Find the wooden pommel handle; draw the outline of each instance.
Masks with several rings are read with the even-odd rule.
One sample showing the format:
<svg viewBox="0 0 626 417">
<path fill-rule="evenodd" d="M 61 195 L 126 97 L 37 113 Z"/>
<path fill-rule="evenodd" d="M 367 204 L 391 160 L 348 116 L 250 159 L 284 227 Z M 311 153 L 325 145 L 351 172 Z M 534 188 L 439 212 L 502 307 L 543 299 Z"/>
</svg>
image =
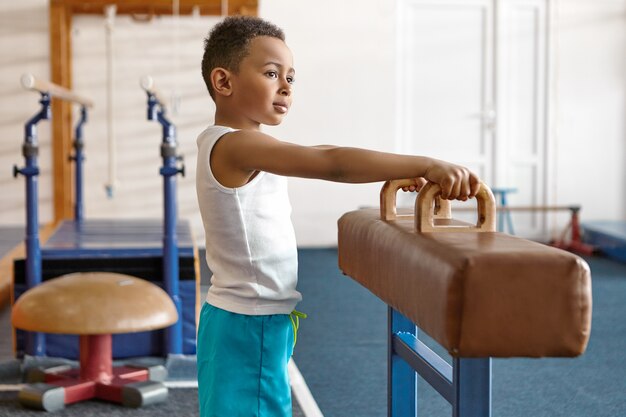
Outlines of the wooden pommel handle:
<svg viewBox="0 0 626 417">
<path fill-rule="evenodd" d="M 403 187 L 415 186 L 416 184 L 415 179 L 398 179 L 385 182 L 380 193 L 380 207 L 381 219 L 387 221 L 392 220 L 396 220 L 397 216 L 396 205 L 396 195 L 398 190 Z M 451 214 L 449 201 L 436 197 L 433 213 L 434 218 L 451 218 Z"/>
<path fill-rule="evenodd" d="M 440 195 L 441 189 L 439 185 L 434 183 L 428 183 L 420 190 L 415 207 L 415 227 L 417 232 L 495 232 L 496 228 L 496 219 L 495 198 L 488 186 L 481 182 L 479 191 L 476 196 L 478 217 L 476 225 L 457 225 L 447 224 L 444 226 L 436 226 L 432 208 L 436 197 Z"/>
</svg>

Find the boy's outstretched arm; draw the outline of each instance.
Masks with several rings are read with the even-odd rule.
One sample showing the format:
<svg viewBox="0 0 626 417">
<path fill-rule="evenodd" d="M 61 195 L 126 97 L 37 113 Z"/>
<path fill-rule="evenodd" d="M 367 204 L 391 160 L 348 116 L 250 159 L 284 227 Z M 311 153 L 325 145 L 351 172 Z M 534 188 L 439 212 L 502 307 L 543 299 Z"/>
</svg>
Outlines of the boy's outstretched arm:
<svg viewBox="0 0 626 417">
<path fill-rule="evenodd" d="M 211 165 L 215 176 L 224 186 L 235 187 L 245 184 L 256 171 L 265 171 L 280 175 L 319 179 L 350 183 L 361 183 L 383 181 L 394 179 L 423 177 L 442 186 L 442 198 L 463 200 L 475 196 L 479 188 L 479 178 L 467 169 L 461 166 L 426 157 L 394 154 L 349 147 L 319 146 L 302 146 L 277 140 L 261 132 L 241 130 L 227 134 L 215 145 L 211 157 Z"/>
</svg>

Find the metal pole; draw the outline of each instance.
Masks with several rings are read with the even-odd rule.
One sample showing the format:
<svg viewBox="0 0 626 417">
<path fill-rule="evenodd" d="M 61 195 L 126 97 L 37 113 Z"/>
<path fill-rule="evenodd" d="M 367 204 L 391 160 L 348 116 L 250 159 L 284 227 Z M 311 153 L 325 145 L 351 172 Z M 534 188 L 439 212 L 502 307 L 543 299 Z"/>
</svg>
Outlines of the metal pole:
<svg viewBox="0 0 626 417">
<path fill-rule="evenodd" d="M 83 209 L 83 178 L 84 144 L 82 130 L 84 124 L 87 120 L 87 111 L 85 106 L 81 106 L 81 115 L 75 129 L 75 138 L 74 143 L 75 155 L 69 159 L 75 161 L 75 192 L 76 194 L 75 199 L 75 220 L 77 225 L 81 224 L 84 218 Z"/>
<path fill-rule="evenodd" d="M 453 405 L 453 417 L 491 417 L 492 387 L 492 363 L 491 358 L 453 358 L 454 385 L 455 397 Z"/>
<path fill-rule="evenodd" d="M 183 349 L 182 326 L 182 303 L 179 293 L 179 266 L 177 236 L 176 230 L 177 226 L 176 193 L 176 175 L 180 174 L 184 175 L 184 166 L 179 169 L 176 162 L 180 159 L 176 154 L 177 147 L 175 126 L 166 118 L 162 103 L 158 102 L 154 94 L 148 91 L 148 119 L 158 121 L 163 127 L 161 150 L 163 165 L 159 172 L 163 177 L 164 214 L 163 237 L 163 282 L 164 288 L 171 298 L 177 310 L 179 318 L 175 324 L 165 329 L 165 341 L 164 351 L 169 354 L 182 354 Z"/>
<path fill-rule="evenodd" d="M 394 335 L 401 333 L 408 333 L 417 338 L 417 329 L 415 325 L 402 315 L 389 306 L 388 309 L 388 388 L 388 417 L 417 417 L 417 376 L 415 371 L 409 364 L 396 354 L 393 344 Z"/>
<path fill-rule="evenodd" d="M 38 149 L 37 136 L 37 123 L 42 120 L 46 120 L 51 117 L 50 102 L 50 94 L 41 92 L 41 108 L 39 112 L 25 123 L 25 134 L 22 152 L 25 159 L 25 167 L 20 169 L 14 166 L 13 173 L 16 178 L 19 173 L 26 178 L 26 233 L 25 237 L 26 255 L 25 270 L 27 289 L 33 288 L 42 282 L 41 264 L 41 252 L 39 239 L 38 202 L 38 182 L 39 168 L 37 164 Z M 26 337 L 25 348 L 26 353 L 33 356 L 44 356 L 46 350 L 44 334 L 40 333 L 29 332 Z"/>
<path fill-rule="evenodd" d="M 108 180 L 105 188 L 108 198 L 113 198 L 117 184 L 117 174 L 116 170 L 117 164 L 117 152 L 114 113 L 115 109 L 114 102 L 115 81 L 114 64 L 114 46 L 113 35 L 115 24 L 115 18 L 117 10 L 117 5 L 109 5 L 104 8 L 106 17 L 105 26 L 106 54 L 106 103 L 107 101 L 106 114 L 107 122 L 106 126 L 108 149 Z"/>
</svg>

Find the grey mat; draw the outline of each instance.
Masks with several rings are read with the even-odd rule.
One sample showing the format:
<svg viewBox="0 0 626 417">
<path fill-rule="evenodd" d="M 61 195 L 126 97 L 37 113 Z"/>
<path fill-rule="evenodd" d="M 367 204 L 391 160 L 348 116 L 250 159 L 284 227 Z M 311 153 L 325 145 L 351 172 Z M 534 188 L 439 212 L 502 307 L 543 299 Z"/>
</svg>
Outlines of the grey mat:
<svg viewBox="0 0 626 417">
<path fill-rule="evenodd" d="M 0 391 L 0 417 L 27 417 L 31 416 L 72 417 L 121 417 L 125 416 L 142 417 L 158 417 L 162 416 L 173 417 L 193 417 L 199 415 L 198 410 L 197 389 L 174 389 L 170 388 L 167 401 L 161 404 L 156 404 L 137 409 L 132 409 L 101 401 L 89 401 L 73 404 L 60 411 L 49 413 L 44 413 L 40 411 L 25 409 L 17 402 L 17 391 Z M 295 405 L 293 411 L 293 417 L 304 417 L 304 413 Z"/>
<path fill-rule="evenodd" d="M 137 409 L 132 409 L 101 401 L 89 401 L 73 404 L 62 410 L 50 413 L 44 413 L 40 411 L 25 409 L 17 402 L 17 391 L 0 391 L 0 417 L 46 416 L 87 417 L 115 417 L 122 416 L 145 417 L 153 417 L 166 416 L 170 417 L 181 416 L 189 417 L 198 416 L 197 389 L 169 389 L 168 400 L 161 404 L 156 404 Z"/>
</svg>

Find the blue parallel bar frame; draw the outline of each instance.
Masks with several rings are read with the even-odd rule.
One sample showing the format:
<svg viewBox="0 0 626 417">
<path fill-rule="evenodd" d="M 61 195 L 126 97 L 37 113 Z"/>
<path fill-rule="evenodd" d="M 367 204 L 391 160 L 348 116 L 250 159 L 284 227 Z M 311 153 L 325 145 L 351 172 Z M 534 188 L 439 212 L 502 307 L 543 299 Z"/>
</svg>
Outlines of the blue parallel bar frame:
<svg viewBox="0 0 626 417">
<path fill-rule="evenodd" d="M 409 320 L 391 307 L 388 308 L 388 417 L 403 417 L 418 416 L 417 403 L 417 389 L 416 376 L 420 376 L 427 382 L 445 399 L 452 405 L 452 417 L 491 417 L 492 388 L 491 377 L 492 369 L 491 358 L 453 358 L 453 365 L 449 364 L 418 339 L 418 328 Z"/>
<path fill-rule="evenodd" d="M 75 137 L 73 146 L 75 152 L 73 157 L 72 155 L 69 159 L 75 162 L 75 196 L 74 217 L 77 225 L 80 225 L 84 218 L 83 191 L 83 173 L 84 151 L 83 130 L 83 126 L 87 120 L 87 110 L 85 106 L 81 106 L 80 117 L 75 128 Z"/>
<path fill-rule="evenodd" d="M 13 174 L 15 178 L 20 174 L 26 178 L 26 234 L 25 238 L 26 256 L 25 268 L 27 289 L 33 288 L 42 282 L 41 257 L 41 252 L 39 236 L 38 203 L 38 182 L 39 168 L 37 162 L 38 153 L 37 124 L 42 120 L 47 120 L 51 118 L 50 99 L 49 93 L 41 93 L 40 103 L 41 107 L 39 112 L 26 122 L 24 141 L 22 148 L 22 152 L 25 159 L 25 168 L 13 167 Z M 25 352 L 32 356 L 44 356 L 46 351 L 45 334 L 28 331 L 25 343 Z"/>
<path fill-rule="evenodd" d="M 159 171 L 163 178 L 164 214 L 163 237 L 163 284 L 166 291 L 170 296 L 177 310 L 179 319 L 175 324 L 165 329 L 164 352 L 171 354 L 183 354 L 182 301 L 179 290 L 179 261 L 176 229 L 177 225 L 176 192 L 176 175 L 180 174 L 184 175 L 184 167 L 178 168 L 177 163 L 181 158 L 176 155 L 177 142 L 175 126 L 167 119 L 163 105 L 157 99 L 154 94 L 148 92 L 148 109 L 147 116 L 148 120 L 156 120 L 162 127 L 162 134 L 161 153 L 163 164 Z"/>
</svg>

